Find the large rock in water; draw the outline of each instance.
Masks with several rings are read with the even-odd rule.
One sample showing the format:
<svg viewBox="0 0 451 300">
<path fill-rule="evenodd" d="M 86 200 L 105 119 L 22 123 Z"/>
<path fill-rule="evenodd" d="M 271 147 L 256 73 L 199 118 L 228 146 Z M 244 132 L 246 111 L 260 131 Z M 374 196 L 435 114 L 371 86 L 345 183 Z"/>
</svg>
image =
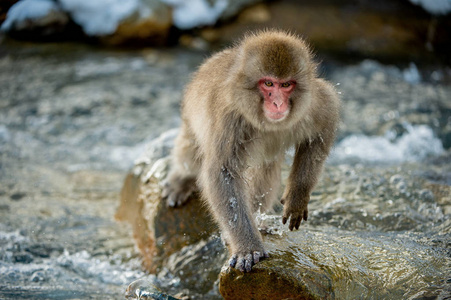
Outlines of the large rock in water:
<svg viewBox="0 0 451 300">
<path fill-rule="evenodd" d="M 218 230 L 205 206 L 199 199 L 199 195 L 193 195 L 191 200 L 181 208 L 168 208 L 161 198 L 161 183 L 167 174 L 170 150 L 177 132 L 173 130 L 164 134 L 150 144 L 146 153 L 136 161 L 134 168 L 127 176 L 121 194 L 121 202 L 116 215 L 117 220 L 127 221 L 132 224 L 136 242 L 143 256 L 144 268 L 153 273 L 162 272 L 165 268 L 174 273 L 182 274 L 190 289 L 196 288 L 196 292 L 207 294 L 212 288 L 220 272 L 220 292 L 225 299 L 330 299 L 333 295 L 331 281 L 324 271 L 304 267 L 300 269 L 286 259 L 285 254 L 277 252 L 276 247 L 268 245 L 271 257 L 256 266 L 251 274 L 245 274 L 226 266 L 222 268 L 228 257 L 227 251 L 221 243 Z"/>
<path fill-rule="evenodd" d="M 116 218 L 132 223 L 137 244 L 142 254 L 145 268 L 160 278 L 178 278 L 176 286 L 166 286 L 174 294 L 179 291 L 186 291 L 194 299 L 220 299 L 219 292 L 226 299 L 319 299 L 390 298 L 403 299 L 420 295 L 431 298 L 446 295 L 449 287 L 443 274 L 449 271 L 448 266 L 451 261 L 448 250 L 439 247 L 442 237 L 437 236 L 431 241 L 407 230 L 418 223 L 414 220 L 403 220 L 382 206 L 407 205 L 421 196 L 420 214 L 429 206 L 434 209 L 433 199 L 440 199 L 442 193 L 449 195 L 450 187 L 440 185 L 436 192 L 426 190 L 432 183 L 416 179 L 415 184 L 407 180 L 409 175 L 394 175 L 390 172 L 384 173 L 379 178 L 351 175 L 357 169 L 364 175 L 364 169 L 328 166 L 321 181 L 312 196 L 311 215 L 307 224 L 303 224 L 298 231 L 290 232 L 282 225 L 280 216 L 261 214 L 256 215 L 258 227 L 264 228 L 263 240 L 270 256 L 256 265 L 249 274 L 224 266 L 229 255 L 221 242 L 218 231 L 207 210 L 195 194 L 184 207 L 169 210 L 161 198 L 161 184 L 168 170 L 169 154 L 178 130 L 172 130 L 162 135 L 150 144 L 147 152 L 139 159 L 125 181 Z M 353 204 L 354 198 L 369 201 L 375 197 L 376 191 L 391 200 L 379 202 L 375 209 L 377 217 L 359 211 L 359 205 Z M 420 218 L 417 226 L 431 226 Z M 133 296 L 133 286 L 144 286 L 140 281 L 129 287 Z M 364 189 L 357 197 L 355 192 Z M 362 182 L 366 182 L 365 187 L 361 188 Z M 219 291 L 217 287 L 219 273 Z"/>
</svg>

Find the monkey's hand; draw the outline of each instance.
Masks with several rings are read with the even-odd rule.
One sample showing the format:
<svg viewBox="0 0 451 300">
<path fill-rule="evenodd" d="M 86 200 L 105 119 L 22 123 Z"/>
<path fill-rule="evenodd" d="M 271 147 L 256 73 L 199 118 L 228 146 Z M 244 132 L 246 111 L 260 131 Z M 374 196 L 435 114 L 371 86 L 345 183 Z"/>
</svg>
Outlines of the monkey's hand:
<svg viewBox="0 0 451 300">
<path fill-rule="evenodd" d="M 237 269 L 243 272 L 249 272 L 252 270 L 252 266 L 258 263 L 261 259 L 270 257 L 269 255 L 262 247 L 258 247 L 261 248 L 257 251 L 253 250 L 243 251 L 234 252 L 228 262 L 229 266 Z"/>
<path fill-rule="evenodd" d="M 286 224 L 287 220 L 290 218 L 289 228 L 292 232 L 293 229 L 299 229 L 302 219 L 307 221 L 308 215 L 308 205 L 309 199 L 301 199 L 303 200 L 295 199 L 289 194 L 281 199 L 281 203 L 284 205 L 284 209 L 282 221 L 283 224 Z"/>
<path fill-rule="evenodd" d="M 162 198 L 165 199 L 168 207 L 179 207 L 186 203 L 192 193 L 196 190 L 195 186 L 195 182 L 193 180 L 179 179 L 177 177 L 178 181 L 173 179 L 165 182 L 163 187 L 162 194 Z"/>
</svg>

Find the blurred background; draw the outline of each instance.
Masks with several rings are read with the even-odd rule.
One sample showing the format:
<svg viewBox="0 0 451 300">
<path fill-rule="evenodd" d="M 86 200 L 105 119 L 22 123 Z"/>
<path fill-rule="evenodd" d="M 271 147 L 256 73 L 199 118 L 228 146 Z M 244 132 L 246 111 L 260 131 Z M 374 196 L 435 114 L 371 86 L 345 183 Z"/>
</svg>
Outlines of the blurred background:
<svg viewBox="0 0 451 300">
<path fill-rule="evenodd" d="M 345 60 L 370 57 L 392 61 L 408 62 L 414 60 L 425 62 L 444 62 L 449 64 L 450 43 L 449 38 L 451 3 L 447 0 L 383 0 L 379 1 L 359 0 L 327 1 L 329 0 L 310 1 L 212 0 L 183 1 L 179 0 L 133 0 L 124 2 L 111 0 L 94 1 L 58 0 L 15 1 L 5 0 L 0 3 L 0 19 L 2 31 L 11 37 L 22 40 L 62 42 L 60 41 L 76 41 L 105 46 L 174 46 L 179 45 L 204 50 L 229 45 L 247 31 L 257 29 L 272 27 L 287 29 L 300 34 L 308 39 L 320 53 L 333 53 Z"/>
<path fill-rule="evenodd" d="M 368 297 L 384 298 L 395 290 L 398 299 L 444 299 L 451 295 L 451 74 L 451 0 L 287 0 L 273 1 L 239 0 L 1 0 L 0 8 L 0 299 L 89 299 L 104 298 L 121 299 L 128 284 L 146 274 L 129 225 L 113 220 L 124 179 L 136 160 L 159 135 L 180 125 L 179 106 L 185 85 L 200 63 L 211 54 L 231 45 L 248 31 L 273 27 L 288 30 L 304 37 L 315 51 L 320 75 L 334 84 L 343 101 L 342 119 L 335 147 L 311 204 L 312 216 L 301 235 L 313 228 L 328 238 L 332 227 L 337 237 L 368 234 L 381 252 L 397 253 L 399 267 L 409 271 L 394 272 L 383 255 L 365 265 L 353 266 L 382 279 L 381 294 L 370 294 L 374 287 L 363 282 Z M 168 266 L 152 277 L 157 284 L 174 294 L 181 293 L 195 298 L 221 299 L 214 283 L 206 280 L 203 289 L 186 282 L 176 266 Z M 360 250 L 347 242 L 339 245 L 345 254 Z M 341 295 L 346 295 L 346 285 L 342 287 Z M 419 252 L 421 257 L 407 259 Z"/>
</svg>

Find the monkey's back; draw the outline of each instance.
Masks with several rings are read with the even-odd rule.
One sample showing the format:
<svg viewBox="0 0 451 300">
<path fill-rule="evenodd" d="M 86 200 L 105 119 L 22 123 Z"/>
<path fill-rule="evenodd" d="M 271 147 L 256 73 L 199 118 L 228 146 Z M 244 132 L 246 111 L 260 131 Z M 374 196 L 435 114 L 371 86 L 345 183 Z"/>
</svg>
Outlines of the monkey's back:
<svg viewBox="0 0 451 300">
<path fill-rule="evenodd" d="M 199 144 L 210 139 L 214 131 L 219 129 L 220 125 L 218 121 L 228 108 L 227 98 L 231 96 L 225 78 L 228 78 L 236 53 L 236 48 L 231 48 L 220 52 L 207 59 L 193 76 L 191 82 L 187 85 L 182 103 L 182 119 L 184 123 L 193 134 Z"/>
</svg>

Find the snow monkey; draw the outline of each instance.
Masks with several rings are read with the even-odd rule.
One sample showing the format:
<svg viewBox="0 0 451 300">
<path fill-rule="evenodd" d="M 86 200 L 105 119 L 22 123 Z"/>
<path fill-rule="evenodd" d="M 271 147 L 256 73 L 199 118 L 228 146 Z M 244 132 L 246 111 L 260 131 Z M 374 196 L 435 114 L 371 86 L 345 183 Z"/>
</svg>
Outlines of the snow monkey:
<svg viewBox="0 0 451 300">
<path fill-rule="evenodd" d="M 339 117 L 339 101 L 337 93 L 329 83 L 317 77 L 315 64 L 308 46 L 302 39 L 292 34 L 280 31 L 268 30 L 247 35 L 234 46 L 212 56 L 202 64 L 186 89 L 182 105 L 182 125 L 174 146 L 172 166 L 163 189 L 163 196 L 171 207 L 182 206 L 197 186 L 219 226 L 231 254 L 229 266 L 248 273 L 259 260 L 268 256 L 253 216 L 254 211 L 269 209 L 278 196 L 281 178 L 281 165 L 286 151 L 290 146 L 295 146 L 295 157 L 281 201 L 284 207 L 282 221 L 284 225 L 289 219 L 289 230 L 298 229 L 302 220 L 307 220 L 310 194 L 316 183 L 325 160 L 333 143 Z"/>
</svg>

